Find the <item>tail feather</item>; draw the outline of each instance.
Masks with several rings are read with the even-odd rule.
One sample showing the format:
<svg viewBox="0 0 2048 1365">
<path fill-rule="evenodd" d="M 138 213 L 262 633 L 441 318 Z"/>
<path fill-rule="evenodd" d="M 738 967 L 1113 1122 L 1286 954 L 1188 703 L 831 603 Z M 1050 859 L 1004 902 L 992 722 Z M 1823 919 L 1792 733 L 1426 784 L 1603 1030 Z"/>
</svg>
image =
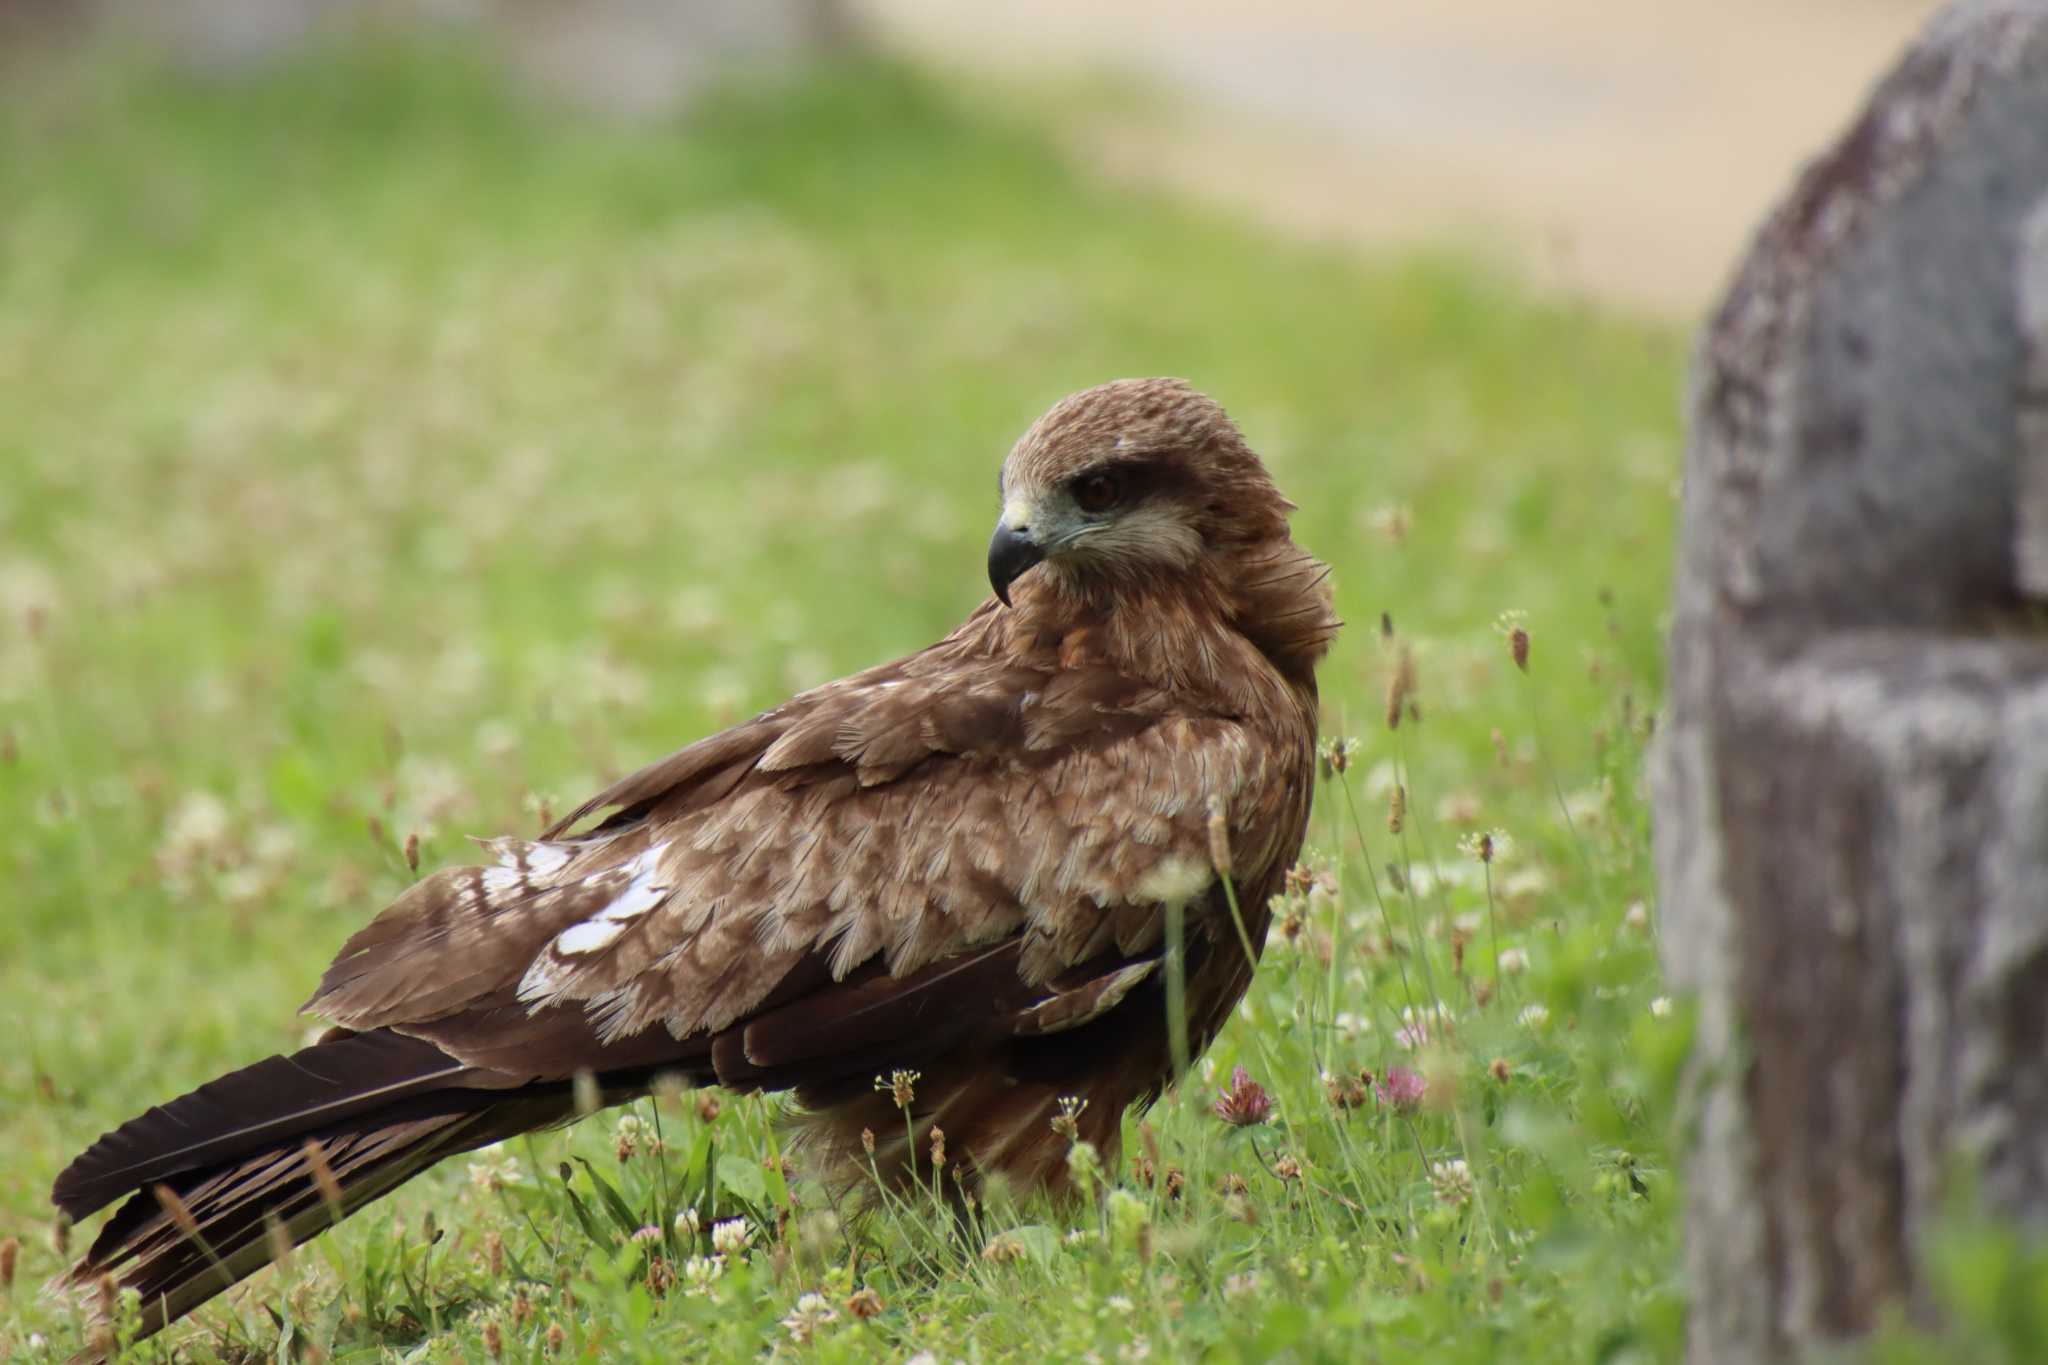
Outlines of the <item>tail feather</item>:
<svg viewBox="0 0 2048 1365">
<path fill-rule="evenodd" d="M 131 1121 L 100 1139 L 59 1176 L 53 1195 L 59 1207 L 75 1218 L 129 1194 L 62 1282 L 75 1287 L 107 1275 L 141 1295 L 143 1332 L 151 1333 L 258 1270 L 277 1254 L 275 1225 L 291 1246 L 303 1242 L 447 1156 L 567 1120 L 575 1114 L 572 1087 L 565 1082 L 528 1084 L 526 1078 L 463 1065 L 430 1043 L 381 1030 L 335 1037 L 288 1057 L 274 1057 L 231 1074 Z"/>
<path fill-rule="evenodd" d="M 303 1243 L 445 1157 L 570 1117 L 574 1100 L 565 1094 L 539 1094 L 502 1099 L 481 1109 L 404 1118 L 355 1131 L 339 1131 L 257 1153 L 230 1164 L 191 1173 L 163 1187 L 175 1197 L 175 1206 L 152 1189 L 137 1192 L 115 1215 L 67 1279 L 80 1284 L 109 1273 L 140 1295 L 143 1333 L 152 1333 L 267 1265 L 276 1251 L 270 1227 L 275 1222 L 290 1246 Z M 339 1203 L 332 1203 L 307 1149 L 316 1149 L 339 1191 Z"/>
<path fill-rule="evenodd" d="M 491 1088 L 517 1084 L 517 1079 L 470 1068 L 429 1043 L 385 1030 L 342 1036 L 288 1056 L 275 1056 L 215 1080 L 163 1106 L 155 1107 L 100 1138 L 56 1179 L 51 1198 L 71 1218 L 80 1219 L 124 1194 L 186 1171 L 209 1167 L 292 1137 L 420 1095 L 454 1087 Z"/>
</svg>

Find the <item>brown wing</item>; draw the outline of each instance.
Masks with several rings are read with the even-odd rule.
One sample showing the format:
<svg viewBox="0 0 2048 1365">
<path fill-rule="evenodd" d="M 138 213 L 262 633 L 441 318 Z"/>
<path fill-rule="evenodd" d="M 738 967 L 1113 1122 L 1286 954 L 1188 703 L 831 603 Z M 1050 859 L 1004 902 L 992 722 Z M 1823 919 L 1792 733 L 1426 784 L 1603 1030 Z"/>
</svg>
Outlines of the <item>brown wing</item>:
<svg viewBox="0 0 2048 1365">
<path fill-rule="evenodd" d="M 1149 975 L 1167 901 L 1196 902 L 1212 884 L 1206 822 L 1212 801 L 1228 812 L 1241 875 L 1291 855 L 1306 797 L 1307 754 L 1239 719 L 1178 709 L 1159 691 L 1102 668 L 1022 665 L 983 645 L 977 618 L 934 649 L 815 691 L 627 778 L 573 818 L 615 805 L 619 812 L 586 834 L 494 843 L 497 867 L 450 869 L 421 883 L 347 944 L 308 1007 L 356 1031 L 387 1027 L 432 1039 L 465 1062 L 545 1074 L 598 1044 L 617 1046 L 660 1025 L 671 1040 L 705 1039 L 703 1053 L 677 1046 L 676 1068 L 741 1084 L 777 1086 L 814 1080 L 819 1049 L 886 1062 L 908 1037 L 925 1049 L 963 1028 L 1047 1034 L 1099 1016 Z"/>
</svg>

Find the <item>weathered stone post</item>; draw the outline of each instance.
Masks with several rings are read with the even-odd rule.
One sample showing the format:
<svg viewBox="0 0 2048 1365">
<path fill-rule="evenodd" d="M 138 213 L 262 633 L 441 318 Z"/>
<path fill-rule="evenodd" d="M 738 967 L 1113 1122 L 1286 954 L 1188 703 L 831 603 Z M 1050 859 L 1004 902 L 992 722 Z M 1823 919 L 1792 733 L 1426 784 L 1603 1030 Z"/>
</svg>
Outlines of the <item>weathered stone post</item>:
<svg viewBox="0 0 2048 1365">
<path fill-rule="evenodd" d="M 1777 1361 L 1872 1327 L 1887 1303 L 1929 1314 L 1919 1252 L 1959 1157 L 1975 1164 L 1992 1209 L 2048 1224 L 2048 620 L 2029 604 L 2048 589 L 2048 0 L 1965 0 L 1937 17 L 1837 144 L 1811 166 L 1761 230 L 1699 345 L 1693 383 L 1667 719 L 1653 763 L 1665 962 L 1674 983 L 1699 993 L 1688 1234 L 1694 1360 Z"/>
</svg>

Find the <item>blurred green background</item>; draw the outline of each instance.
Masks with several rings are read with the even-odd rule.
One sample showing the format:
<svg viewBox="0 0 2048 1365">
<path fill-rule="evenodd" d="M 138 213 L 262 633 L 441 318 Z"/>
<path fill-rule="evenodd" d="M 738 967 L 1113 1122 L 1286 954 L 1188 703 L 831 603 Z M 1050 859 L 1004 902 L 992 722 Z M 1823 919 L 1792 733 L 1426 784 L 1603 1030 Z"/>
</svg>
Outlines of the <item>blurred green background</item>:
<svg viewBox="0 0 2048 1365">
<path fill-rule="evenodd" d="M 1265 1221 L 1237 1219 L 1212 1191 L 1245 1148 L 1216 1148 L 1200 1092 L 1156 1114 L 1168 1150 L 1209 1176 L 1178 1253 L 1046 1264 L 1036 1288 L 931 1276 L 864 1242 L 892 1312 L 819 1352 L 1131 1352 L 1354 1359 L 1358 1341 L 1393 1359 L 1585 1359 L 1589 1339 L 1656 1359 L 1676 1348 L 1675 1180 L 1662 1158 L 1682 1020 L 1656 1023 L 1646 838 L 1634 764 L 1656 705 L 1678 457 L 1679 331 L 1524 286 L 1458 252 L 1359 256 L 1077 165 L 1058 132 L 1095 88 L 1000 89 L 851 50 L 707 85 L 685 108 L 625 121 L 537 98 L 470 40 L 446 35 L 319 44 L 262 63 L 199 72 L 127 47 L 18 64 L 0 110 L 0 860 L 0 1231 L 24 1244 L 1 1346 L 35 1358 L 77 1345 L 76 1317 L 33 1292 L 60 1264 L 44 1199 L 61 1163 L 112 1122 L 303 1035 L 294 1011 L 343 937 L 406 884 L 409 838 L 427 867 L 468 857 L 465 836 L 531 830 L 611 776 L 818 681 L 923 646 L 980 601 L 995 468 L 1015 436 L 1058 396 L 1117 375 L 1181 374 L 1225 403 L 1299 505 L 1295 536 L 1331 563 L 1347 629 L 1323 671 L 1327 734 L 1360 737 L 1351 801 L 1326 793 L 1313 837 L 1331 883 L 1296 957 L 1279 952 L 1216 1058 L 1252 1061 L 1294 1122 L 1286 1141 L 1342 1196 L 1318 1208 L 1278 1185 Z M 1375 1071 L 1403 1058 L 1396 972 L 1433 955 L 1462 1028 L 1468 1107 L 1351 1132 L 1322 1089 L 1334 1060 Z M 474 1277 L 407 1319 L 366 1289 L 384 1231 L 351 1229 L 304 1310 L 338 1355 L 485 1354 L 481 1323 L 511 1300 Z M 582 1284 L 577 1347 L 610 1359 L 628 1337 L 658 1357 L 756 1353 L 810 1281 L 766 1270 L 712 1328 L 676 1297 L 643 1311 L 553 1243 L 559 1288 Z M 1535 968 L 1498 997 L 1455 943 L 1498 899 L 1456 840 L 1496 826 L 1513 838 L 1510 944 Z M 494 1219 L 448 1172 L 394 1206 L 456 1225 L 460 1281 Z M 1472 1158 L 1483 1204 L 1435 1221 L 1420 1150 Z M 246 1305 L 181 1338 L 203 1358 L 266 1347 L 267 1319 Z M 1403 647 L 1419 667 L 1418 720 L 1389 733 L 1383 689 Z M 1498 625 L 1515 611 L 1535 638 L 1531 676 L 1513 670 Z M 1375 848 L 1393 785 L 1408 789 L 1408 843 Z M 768 1143 L 772 1105 L 750 1100 L 719 1121 Z M 1365 888 L 1388 863 L 1411 895 L 1390 919 Z M 1230 1274 L 1260 1275 L 1257 1312 L 1223 1292 Z"/>
</svg>

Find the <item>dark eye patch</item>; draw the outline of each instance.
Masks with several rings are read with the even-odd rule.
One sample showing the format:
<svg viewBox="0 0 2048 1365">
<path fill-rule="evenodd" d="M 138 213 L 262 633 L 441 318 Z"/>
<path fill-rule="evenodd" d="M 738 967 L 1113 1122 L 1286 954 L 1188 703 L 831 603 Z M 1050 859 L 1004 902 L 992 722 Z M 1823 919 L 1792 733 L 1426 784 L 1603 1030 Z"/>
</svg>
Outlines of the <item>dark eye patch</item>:
<svg viewBox="0 0 2048 1365">
<path fill-rule="evenodd" d="M 1076 478 L 1070 484 L 1071 497 L 1082 512 L 1093 515 L 1103 514 L 1115 508 L 1123 499 L 1124 486 L 1121 477 L 1113 470 L 1099 469 Z"/>
<path fill-rule="evenodd" d="M 1069 494 L 1084 512 L 1096 514 L 1158 498 L 1171 497 L 1185 490 L 1189 480 L 1184 466 L 1170 455 L 1150 455 L 1097 461 L 1066 481 Z"/>
</svg>

